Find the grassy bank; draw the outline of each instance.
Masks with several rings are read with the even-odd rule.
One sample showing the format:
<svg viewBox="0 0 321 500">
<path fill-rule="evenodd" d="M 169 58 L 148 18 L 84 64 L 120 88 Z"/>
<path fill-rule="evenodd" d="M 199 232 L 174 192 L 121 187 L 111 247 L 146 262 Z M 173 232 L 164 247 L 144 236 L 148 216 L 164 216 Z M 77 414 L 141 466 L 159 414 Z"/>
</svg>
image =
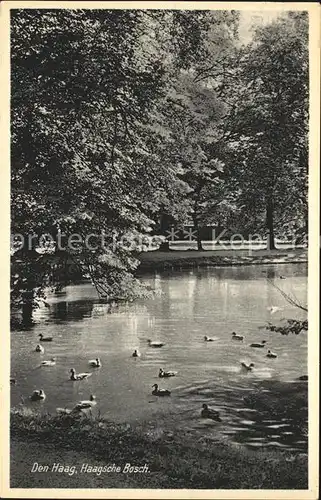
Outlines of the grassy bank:
<svg viewBox="0 0 321 500">
<path fill-rule="evenodd" d="M 192 434 L 178 430 L 173 432 L 152 432 L 146 429 L 134 429 L 127 425 L 117 425 L 100 418 L 42 415 L 20 409 L 16 409 L 11 411 L 11 487 L 85 487 L 178 488 L 201 489 L 307 489 L 307 456 L 302 454 L 295 455 L 285 452 L 252 451 L 224 442 L 217 442 L 204 438 L 199 439 Z M 124 473 L 82 474 L 80 468 L 82 463 L 103 465 L 115 463 L 120 465 L 122 469 L 126 463 L 140 466 L 147 464 L 149 469 L 148 473 L 138 474 Z M 30 473 L 34 461 L 51 466 L 54 462 L 74 464 L 78 466 L 78 475 L 69 476 L 65 474 L 43 473 Z M 78 486 L 84 483 L 90 486 Z"/>
<path fill-rule="evenodd" d="M 140 271 L 172 269 L 214 266 L 239 266 L 261 264 L 270 264 L 293 263 L 307 262 L 307 249 L 296 249 L 256 250 L 241 249 L 243 250 L 221 249 L 204 251 L 188 250 L 172 250 L 168 252 L 155 251 L 145 252 L 141 253 L 138 257 L 141 262 L 139 269 Z"/>
</svg>

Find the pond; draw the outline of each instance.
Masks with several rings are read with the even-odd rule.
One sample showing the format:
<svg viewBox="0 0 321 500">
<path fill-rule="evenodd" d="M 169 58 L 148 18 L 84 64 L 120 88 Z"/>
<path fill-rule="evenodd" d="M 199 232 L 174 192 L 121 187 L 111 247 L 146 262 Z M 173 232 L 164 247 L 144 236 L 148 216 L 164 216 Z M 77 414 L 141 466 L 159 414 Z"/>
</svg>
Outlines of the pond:
<svg viewBox="0 0 321 500">
<path fill-rule="evenodd" d="M 67 286 L 65 297 L 48 296 L 50 308 L 42 307 L 34 313 L 35 324 L 31 328 L 12 331 L 11 340 L 11 375 L 17 378 L 17 385 L 11 387 L 11 406 L 17 406 L 24 399 L 25 404 L 50 412 L 59 407 L 72 408 L 75 403 L 94 394 L 98 397 L 95 412 L 117 422 L 128 422 L 134 425 L 148 422 L 160 429 L 178 426 L 196 434 L 203 434 L 213 439 L 224 438 L 253 447 L 283 448 L 306 451 L 307 436 L 297 416 L 302 409 L 299 401 L 293 405 L 293 397 L 297 393 L 298 377 L 307 373 L 307 334 L 283 336 L 279 333 L 267 331 L 264 327 L 268 322 L 278 323 L 282 318 L 305 319 L 305 312 L 290 305 L 266 279 L 271 278 L 280 288 L 303 304 L 307 304 L 307 264 L 283 264 L 277 265 L 214 268 L 166 272 L 145 275 L 141 278 L 157 290 L 156 297 L 118 306 L 111 311 L 106 304 L 99 303 L 95 290 L 90 284 Z M 281 395 L 292 408 L 289 412 L 277 413 L 265 403 L 264 412 L 258 412 L 251 403 L 252 398 L 266 394 Z M 221 423 L 199 418 L 203 402 L 220 411 Z M 45 350 L 43 355 L 34 351 L 39 333 L 54 337 L 53 342 L 43 343 Z M 28 397 L 34 389 L 44 388 L 47 398 L 43 403 L 28 402 Z M 151 394 L 154 382 L 171 391 L 170 398 L 157 398 Z M 71 367 L 78 372 L 93 372 L 87 380 L 75 382 L 69 380 Z M 159 368 L 178 371 L 177 376 L 166 379 L 158 379 Z M 87 361 L 97 357 L 101 358 L 102 368 L 90 369 Z M 54 356 L 58 359 L 53 367 L 41 367 L 40 362 Z M 148 347 L 148 338 L 165 342 L 161 349 Z M 267 347 L 262 349 L 250 348 L 249 343 L 267 340 Z M 241 362 L 256 364 L 252 372 L 244 373 L 241 369 Z M 243 342 L 232 341 L 230 334 L 234 331 L 245 337 Z M 268 347 L 278 355 L 275 360 L 266 357 Z M 204 342 L 204 334 L 216 338 L 215 342 Z M 141 358 L 132 358 L 133 349 L 139 349 Z"/>
</svg>

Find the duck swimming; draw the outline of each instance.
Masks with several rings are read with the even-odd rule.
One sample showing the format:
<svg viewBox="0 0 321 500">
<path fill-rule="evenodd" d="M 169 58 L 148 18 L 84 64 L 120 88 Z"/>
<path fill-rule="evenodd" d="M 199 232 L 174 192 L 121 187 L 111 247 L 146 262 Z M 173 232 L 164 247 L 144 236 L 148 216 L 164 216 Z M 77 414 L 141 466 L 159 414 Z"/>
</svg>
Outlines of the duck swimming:
<svg viewBox="0 0 321 500">
<path fill-rule="evenodd" d="M 44 348 L 39 344 L 38 343 L 35 349 L 35 353 L 36 352 L 44 353 Z"/>
<path fill-rule="evenodd" d="M 150 347 L 159 348 L 160 348 L 165 345 L 164 343 L 156 341 L 151 341 L 149 338 L 147 341 Z"/>
<path fill-rule="evenodd" d="M 39 334 L 40 341 L 45 342 L 49 342 L 53 341 L 53 337 L 44 337 L 42 333 Z"/>
<path fill-rule="evenodd" d="M 264 348 L 266 343 L 268 342 L 264 340 L 262 341 L 260 342 L 262 343 L 254 343 L 250 344 L 250 347 L 260 348 Z"/>
<path fill-rule="evenodd" d="M 202 406 L 201 417 L 211 419 L 220 422 L 222 421 L 219 415 L 219 412 L 215 410 L 208 408 L 208 405 L 204 403 Z"/>
<path fill-rule="evenodd" d="M 82 410 L 89 409 L 96 405 L 97 404 L 96 397 L 93 395 L 91 395 L 89 399 L 89 400 L 80 401 L 74 408 L 74 410 Z"/>
<path fill-rule="evenodd" d="M 17 382 L 15 378 L 10 378 L 10 385 L 16 385 Z"/>
<path fill-rule="evenodd" d="M 101 363 L 100 358 L 95 358 L 97 359 L 89 360 L 89 362 L 88 362 L 91 367 L 99 368 L 103 365 Z"/>
<path fill-rule="evenodd" d="M 171 377 L 176 376 L 177 372 L 175 371 L 165 371 L 161 368 L 160 367 L 159 374 L 159 378 Z"/>
<path fill-rule="evenodd" d="M 245 336 L 237 335 L 236 332 L 232 332 L 232 339 L 234 340 L 243 341 L 244 337 Z"/>
<path fill-rule="evenodd" d="M 248 366 L 245 362 L 241 362 L 241 366 L 244 370 L 248 371 L 252 371 L 254 367 L 254 363 L 250 363 Z"/>
<path fill-rule="evenodd" d="M 30 397 L 31 400 L 34 401 L 45 400 L 46 398 L 46 396 L 43 389 L 39 390 L 37 390 L 33 391 L 32 395 Z"/>
<path fill-rule="evenodd" d="M 153 387 L 152 395 L 159 396 L 170 396 L 171 394 L 172 393 L 168 390 L 164 389 L 160 389 L 158 388 L 158 384 L 155 384 L 151 387 Z"/>
<path fill-rule="evenodd" d="M 56 358 L 52 357 L 54 358 L 51 358 L 51 360 L 46 360 L 42 361 L 41 365 L 44 366 L 52 366 L 56 365 Z"/>
<path fill-rule="evenodd" d="M 266 357 L 271 358 L 277 358 L 277 354 L 274 353 L 270 350 L 268 350 Z"/>
<path fill-rule="evenodd" d="M 140 357 L 140 352 L 139 354 L 138 350 L 135 349 L 132 355 L 132 357 Z"/>
<path fill-rule="evenodd" d="M 215 340 L 213 338 L 206 336 L 204 336 L 204 341 L 208 342 L 212 342 Z"/>
<path fill-rule="evenodd" d="M 72 368 L 71 370 L 70 368 L 71 377 L 70 375 L 70 380 L 74 381 L 78 381 L 86 379 L 92 375 L 91 373 L 86 373 L 88 372 L 76 374 L 76 371 Z"/>
</svg>

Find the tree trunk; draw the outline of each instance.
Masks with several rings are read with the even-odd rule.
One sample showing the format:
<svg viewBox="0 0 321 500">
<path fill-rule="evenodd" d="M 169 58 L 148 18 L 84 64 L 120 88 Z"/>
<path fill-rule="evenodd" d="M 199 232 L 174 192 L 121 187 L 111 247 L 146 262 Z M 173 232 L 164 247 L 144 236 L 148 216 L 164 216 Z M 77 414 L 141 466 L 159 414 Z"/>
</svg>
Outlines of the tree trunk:
<svg viewBox="0 0 321 500">
<path fill-rule="evenodd" d="M 170 226 L 170 222 L 169 217 L 167 214 L 162 213 L 160 216 L 160 233 L 164 236 L 166 235 L 166 231 L 168 231 Z M 160 244 L 159 251 L 168 252 L 170 251 L 169 242 L 169 240 L 165 240 L 167 241 L 164 241 Z"/>
<path fill-rule="evenodd" d="M 26 302 L 22 304 L 22 323 L 24 327 L 28 327 L 32 325 L 33 323 L 33 308 L 32 303 L 28 302 Z"/>
<path fill-rule="evenodd" d="M 165 252 L 169 252 L 170 250 L 169 245 L 169 241 L 166 240 L 161 243 L 159 247 L 159 251 Z"/>
<path fill-rule="evenodd" d="M 197 250 L 199 251 L 203 251 L 201 236 L 200 231 L 200 227 L 198 222 L 197 217 L 193 217 L 194 226 L 197 234 Z"/>
<path fill-rule="evenodd" d="M 266 215 L 266 222 L 268 231 L 267 244 L 267 248 L 270 250 L 274 250 L 276 249 L 275 245 L 274 224 L 274 209 L 273 198 L 269 197 L 267 202 Z"/>
<path fill-rule="evenodd" d="M 197 249 L 198 251 L 202 251 L 204 250 L 202 246 L 202 241 L 200 236 L 199 229 L 197 231 Z"/>
</svg>

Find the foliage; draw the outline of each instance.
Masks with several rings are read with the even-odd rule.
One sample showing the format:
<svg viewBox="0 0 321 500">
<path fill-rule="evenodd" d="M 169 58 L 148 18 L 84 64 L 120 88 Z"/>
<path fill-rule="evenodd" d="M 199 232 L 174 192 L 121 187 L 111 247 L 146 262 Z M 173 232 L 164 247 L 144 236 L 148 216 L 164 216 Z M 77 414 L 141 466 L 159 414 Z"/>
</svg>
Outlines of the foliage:
<svg viewBox="0 0 321 500">
<path fill-rule="evenodd" d="M 68 279 L 68 260 L 72 260 L 83 274 L 89 274 L 104 294 L 116 294 L 117 284 L 126 283 L 132 291 L 139 285 L 135 280 L 129 285 L 131 272 L 138 263 L 123 246 L 114 246 L 115 239 L 138 237 L 151 231 L 158 213 L 165 208 L 177 217 L 185 214 L 184 203 L 172 203 L 175 198 L 182 200 L 187 185 L 177 177 L 176 163 L 170 164 L 172 139 L 166 139 L 167 131 L 160 108 L 172 77 L 196 63 L 197 59 L 207 52 L 206 37 L 209 26 L 227 23 L 221 12 L 111 10 L 23 10 L 11 11 L 11 72 L 12 148 L 11 152 L 12 180 L 11 187 L 12 233 L 35 237 L 31 247 L 12 252 L 12 302 L 18 304 L 22 297 L 33 305 L 44 285 L 55 282 L 61 268 L 65 269 L 65 283 Z M 54 241 L 51 251 L 38 253 L 37 238 L 48 232 L 54 239 L 60 234 L 66 239 L 74 233 L 83 239 L 90 233 L 99 234 L 103 229 L 106 235 L 104 248 L 89 251 L 83 243 L 60 250 Z"/>
<path fill-rule="evenodd" d="M 227 136 L 228 140 L 227 157 L 230 165 L 231 183 L 235 190 L 239 190 L 238 203 L 242 208 L 243 218 L 252 219 L 258 232 L 264 228 L 273 234 L 275 229 L 280 236 L 289 236 L 296 232 L 307 232 L 307 193 L 308 141 L 308 21 L 307 14 L 303 12 L 295 13 L 291 12 L 280 17 L 269 25 L 257 29 L 254 39 L 248 46 L 240 48 L 234 56 L 234 71 L 227 73 L 219 91 L 229 103 L 230 107 L 227 119 Z M 233 67 L 233 58 L 230 63 Z"/>
<path fill-rule="evenodd" d="M 307 19 L 304 13 L 291 13 L 258 30 L 254 39 L 247 47 L 239 47 L 237 42 L 238 12 L 232 11 L 19 9 L 11 11 L 11 199 L 12 232 L 32 241 L 19 250 L 19 241 L 12 241 L 12 304 L 34 306 L 43 296 L 44 286 L 61 287 L 77 276 L 90 276 L 101 296 L 112 299 L 145 293 L 132 274 L 138 264 L 136 251 L 145 235 L 158 233 L 172 222 L 182 224 L 191 217 L 197 230 L 208 224 L 227 225 L 234 230 L 272 230 L 285 237 L 294 231 L 301 238 L 307 231 L 307 158 L 308 80 Z M 104 235 L 104 245 L 91 250 L 84 242 L 87 235 Z M 43 234 L 50 234 L 52 240 L 40 253 L 38 239 Z M 73 234 L 82 239 L 71 248 L 66 243 Z M 122 240 L 139 242 L 137 248 L 114 243 Z M 57 238 L 62 238 L 63 248 L 57 246 Z M 198 247 L 202 244 L 198 230 Z"/>
<path fill-rule="evenodd" d="M 297 335 L 303 331 L 307 331 L 308 329 L 308 320 L 299 320 L 290 319 L 286 320 L 286 325 L 276 325 L 270 324 L 265 328 L 267 329 L 274 332 L 278 332 L 282 334 L 283 335 L 288 335 L 289 333 L 293 333 Z"/>
</svg>

